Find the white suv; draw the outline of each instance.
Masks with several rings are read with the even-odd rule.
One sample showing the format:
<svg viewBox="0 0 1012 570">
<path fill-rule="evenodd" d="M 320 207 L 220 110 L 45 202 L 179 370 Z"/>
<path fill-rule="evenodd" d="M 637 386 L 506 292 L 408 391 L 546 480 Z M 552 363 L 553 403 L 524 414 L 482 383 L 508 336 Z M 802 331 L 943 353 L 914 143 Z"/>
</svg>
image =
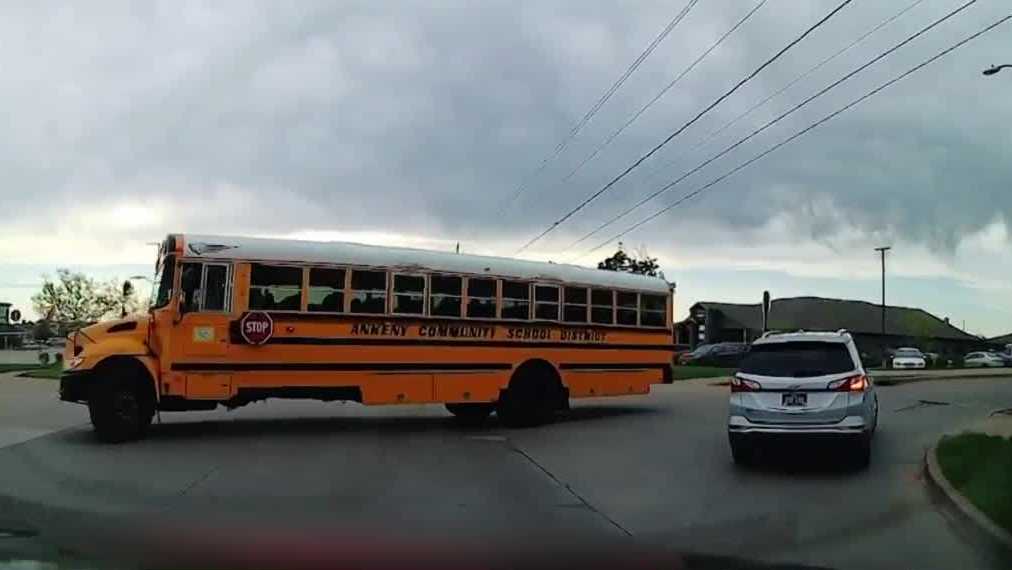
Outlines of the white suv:
<svg viewBox="0 0 1012 570">
<path fill-rule="evenodd" d="M 858 466 L 866 468 L 870 459 L 871 441 L 877 424 L 878 402 L 872 381 L 863 368 L 853 339 L 847 331 L 820 332 L 768 333 L 753 343 L 731 383 L 728 429 L 732 455 L 735 463 L 748 464 L 753 461 L 756 444 L 760 439 L 791 437 L 838 439 L 849 447 Z"/>
</svg>

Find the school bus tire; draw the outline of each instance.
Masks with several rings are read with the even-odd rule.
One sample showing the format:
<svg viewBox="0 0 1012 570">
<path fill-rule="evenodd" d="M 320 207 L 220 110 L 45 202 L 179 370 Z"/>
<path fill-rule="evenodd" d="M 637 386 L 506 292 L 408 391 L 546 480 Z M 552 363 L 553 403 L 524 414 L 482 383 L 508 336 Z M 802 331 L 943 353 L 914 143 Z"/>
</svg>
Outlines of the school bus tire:
<svg viewBox="0 0 1012 570">
<path fill-rule="evenodd" d="M 501 422 L 509 427 L 530 427 L 543 424 L 551 420 L 556 410 L 562 407 L 560 403 L 566 399 L 560 376 L 554 367 L 545 360 L 530 360 L 519 366 L 513 374 L 508 387 L 502 394 L 496 406 L 496 412 Z"/>
<path fill-rule="evenodd" d="M 145 435 L 154 415 L 155 401 L 150 379 L 142 363 L 128 359 L 118 359 L 108 362 L 101 363 L 95 372 L 95 383 L 90 392 L 88 399 L 89 416 L 95 432 L 99 440 L 110 443 L 118 443 L 141 438 Z"/>
<path fill-rule="evenodd" d="M 448 403 L 444 406 L 453 415 L 458 423 L 465 426 L 479 426 L 483 424 L 494 410 L 496 405 L 489 403 Z"/>
</svg>

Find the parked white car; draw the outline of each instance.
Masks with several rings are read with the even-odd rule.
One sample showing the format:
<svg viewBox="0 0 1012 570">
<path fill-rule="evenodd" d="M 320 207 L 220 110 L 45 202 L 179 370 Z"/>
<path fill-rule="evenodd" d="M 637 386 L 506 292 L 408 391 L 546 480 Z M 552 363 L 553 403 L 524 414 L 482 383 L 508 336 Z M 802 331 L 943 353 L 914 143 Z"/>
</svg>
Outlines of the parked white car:
<svg viewBox="0 0 1012 570">
<path fill-rule="evenodd" d="M 985 352 L 975 352 L 967 354 L 964 358 L 964 367 L 1001 367 L 1005 366 L 1005 360 L 996 354 Z"/>
<path fill-rule="evenodd" d="M 892 368 L 897 369 L 922 369 L 926 367 L 926 357 L 919 349 L 906 347 L 897 349 L 892 359 Z"/>
</svg>

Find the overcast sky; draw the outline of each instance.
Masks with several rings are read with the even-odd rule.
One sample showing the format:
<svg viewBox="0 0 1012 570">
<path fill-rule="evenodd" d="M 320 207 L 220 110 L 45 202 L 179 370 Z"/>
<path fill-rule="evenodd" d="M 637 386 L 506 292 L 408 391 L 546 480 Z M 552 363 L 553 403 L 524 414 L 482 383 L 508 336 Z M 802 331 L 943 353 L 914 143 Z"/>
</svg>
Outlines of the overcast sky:
<svg viewBox="0 0 1012 570">
<path fill-rule="evenodd" d="M 295 2 L 5 3 L 0 10 L 0 76 L 6 130 L 0 141 L 0 296 L 25 308 L 41 273 L 71 264 L 106 278 L 150 270 L 154 250 L 147 244 L 175 231 L 322 238 L 406 245 L 508 255 L 667 136 L 841 1 L 772 0 L 569 181 L 559 181 L 759 0 L 701 0 L 556 159 L 532 178 L 537 167 L 688 0 L 661 2 L 542 2 Z M 1012 63 L 1012 23 L 1007 23 L 622 238 L 628 249 L 645 247 L 678 286 L 680 314 L 695 300 L 756 301 L 767 287 L 775 297 L 801 294 L 879 300 L 877 245 L 889 244 L 890 303 L 925 308 L 987 336 L 1012 332 L 1012 69 L 988 78 L 979 73 L 990 63 Z M 983 0 L 802 109 L 575 249 L 565 247 L 622 209 L 677 177 L 803 99 L 964 2 L 927 0 L 702 146 L 705 136 L 913 1 L 856 0 L 580 213 L 523 253 L 524 257 L 593 263 L 614 250 L 614 243 L 584 256 L 584 252 L 630 224 L 708 182 L 876 86 L 1012 11 L 1007 0 Z M 527 178 L 527 190 L 515 201 L 507 200 Z"/>
</svg>

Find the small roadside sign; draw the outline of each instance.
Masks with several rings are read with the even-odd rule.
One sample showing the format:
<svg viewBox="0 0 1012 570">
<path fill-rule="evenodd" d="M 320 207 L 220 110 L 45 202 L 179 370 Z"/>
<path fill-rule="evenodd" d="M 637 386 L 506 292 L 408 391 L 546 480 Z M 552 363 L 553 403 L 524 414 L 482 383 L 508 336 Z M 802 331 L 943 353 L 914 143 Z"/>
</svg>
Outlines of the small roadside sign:
<svg viewBox="0 0 1012 570">
<path fill-rule="evenodd" d="M 768 331 L 768 326 L 769 316 L 771 305 L 771 297 L 769 291 L 764 291 L 763 295 L 762 306 L 762 332 L 764 333 Z"/>
</svg>

